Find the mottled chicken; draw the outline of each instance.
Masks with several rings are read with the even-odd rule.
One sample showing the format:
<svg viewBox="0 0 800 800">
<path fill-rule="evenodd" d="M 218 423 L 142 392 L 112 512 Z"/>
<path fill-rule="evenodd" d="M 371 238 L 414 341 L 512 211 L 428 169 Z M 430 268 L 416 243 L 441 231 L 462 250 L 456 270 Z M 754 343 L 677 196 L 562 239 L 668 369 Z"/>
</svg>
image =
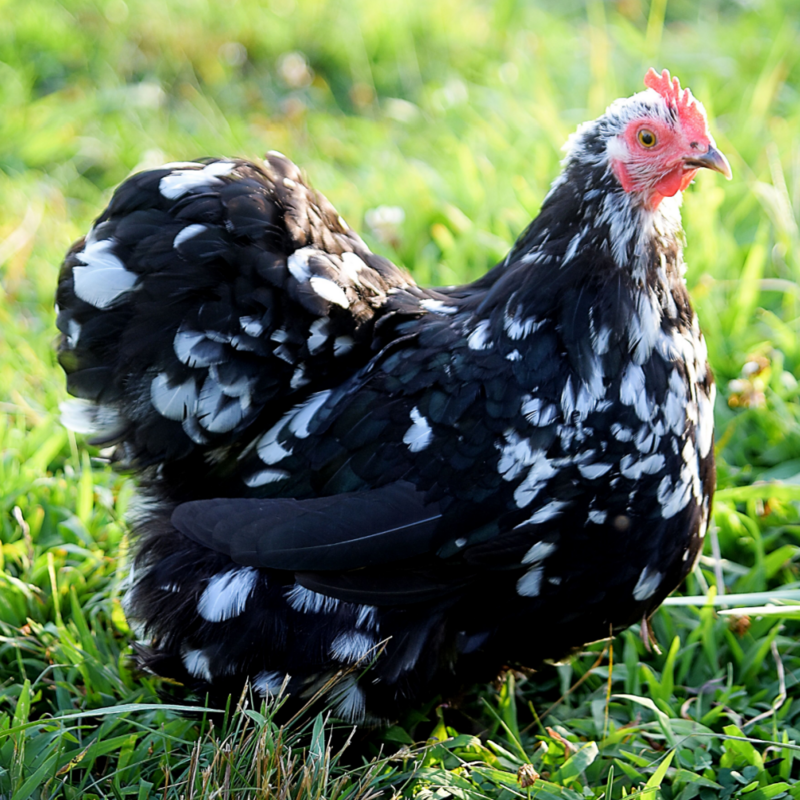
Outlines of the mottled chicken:
<svg viewBox="0 0 800 800">
<path fill-rule="evenodd" d="M 730 167 L 715 147 L 702 105 L 674 79 L 649 71 L 644 92 L 617 101 L 570 137 L 562 170 L 534 220 L 502 261 L 476 283 L 430 291 L 368 248 L 282 154 L 270 153 L 262 164 L 234 159 L 176 163 L 135 175 L 123 183 L 86 238 L 75 244 L 61 269 L 58 291 L 59 356 L 70 393 L 81 399 L 65 404 L 64 423 L 114 448 L 114 463 L 138 471 L 147 501 L 135 523 L 139 549 L 126 599 L 127 614 L 140 632 L 144 665 L 218 696 L 240 689 L 247 678 L 264 697 L 285 689 L 293 698 L 310 699 L 342 672 L 327 696 L 338 716 L 354 722 L 388 720 L 416 702 L 493 676 L 505 665 L 535 666 L 645 619 L 690 570 L 703 544 L 713 491 L 713 387 L 703 339 L 685 287 L 679 198 L 701 167 L 730 176 Z"/>
</svg>

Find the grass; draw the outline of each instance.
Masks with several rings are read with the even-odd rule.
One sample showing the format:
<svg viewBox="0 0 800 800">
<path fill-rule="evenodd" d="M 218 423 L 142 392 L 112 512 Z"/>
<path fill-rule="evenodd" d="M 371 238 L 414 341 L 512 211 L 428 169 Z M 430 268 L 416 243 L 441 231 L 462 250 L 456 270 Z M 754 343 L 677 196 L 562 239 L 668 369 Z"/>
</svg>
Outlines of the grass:
<svg viewBox="0 0 800 800">
<path fill-rule="evenodd" d="M 643 0 L 538 2 L 451 0 L 386 4 L 357 0 L 244 0 L 238 3 L 144 0 L 0 0 L 0 414 L 0 795 L 4 798 L 376 798 L 654 798 L 800 798 L 800 581 L 797 574 L 800 549 L 800 75 L 800 12 L 790 0 Z M 637 91 L 649 65 L 671 68 L 705 102 L 719 146 L 730 158 L 736 178 L 730 185 L 704 174 L 685 197 L 688 280 L 707 338 L 720 393 L 716 409 L 719 482 L 714 517 L 720 554 L 709 549 L 683 589 L 652 621 L 660 652 L 648 649 L 635 628 L 565 664 L 475 689 L 459 708 L 433 706 L 355 745 L 324 716 L 309 714 L 279 726 L 274 707 L 191 713 L 161 700 L 158 684 L 130 673 L 130 634 L 118 603 L 129 550 L 124 517 L 134 486 L 91 460 L 92 451 L 58 426 L 57 407 L 65 391 L 51 348 L 56 335 L 51 305 L 58 262 L 130 171 L 165 160 L 280 150 L 296 160 L 373 248 L 410 268 L 423 284 L 473 279 L 500 257 L 536 210 L 558 168 L 560 144 L 579 121 L 597 114 L 615 97 Z M 401 208 L 405 216 L 382 230 L 369 212 L 381 205 Z"/>
</svg>

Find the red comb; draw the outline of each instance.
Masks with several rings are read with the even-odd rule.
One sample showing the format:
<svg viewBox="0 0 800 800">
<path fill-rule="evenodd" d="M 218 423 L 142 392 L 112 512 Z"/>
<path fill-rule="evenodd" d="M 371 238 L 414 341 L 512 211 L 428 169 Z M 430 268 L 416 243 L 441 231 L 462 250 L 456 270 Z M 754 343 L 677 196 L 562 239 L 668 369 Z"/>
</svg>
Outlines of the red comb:
<svg viewBox="0 0 800 800">
<path fill-rule="evenodd" d="M 689 89 L 681 90 L 680 83 L 677 77 L 671 78 L 669 71 L 665 69 L 660 75 L 651 67 L 644 79 L 644 85 L 659 93 L 669 104 L 675 108 L 684 127 L 698 128 L 698 133 L 706 131 L 707 123 L 705 115 L 702 109 L 698 104 Z"/>
</svg>

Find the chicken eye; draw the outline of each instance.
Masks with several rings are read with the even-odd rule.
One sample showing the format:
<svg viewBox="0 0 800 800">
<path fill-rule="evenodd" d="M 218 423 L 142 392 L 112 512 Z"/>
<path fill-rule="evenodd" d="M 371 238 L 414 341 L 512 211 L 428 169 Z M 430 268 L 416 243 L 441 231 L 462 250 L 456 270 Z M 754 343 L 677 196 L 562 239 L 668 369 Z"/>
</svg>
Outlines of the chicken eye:
<svg viewBox="0 0 800 800">
<path fill-rule="evenodd" d="M 640 144 L 646 148 L 652 148 L 656 143 L 656 137 L 654 133 L 647 129 L 641 129 L 638 133 L 637 137 Z"/>
</svg>

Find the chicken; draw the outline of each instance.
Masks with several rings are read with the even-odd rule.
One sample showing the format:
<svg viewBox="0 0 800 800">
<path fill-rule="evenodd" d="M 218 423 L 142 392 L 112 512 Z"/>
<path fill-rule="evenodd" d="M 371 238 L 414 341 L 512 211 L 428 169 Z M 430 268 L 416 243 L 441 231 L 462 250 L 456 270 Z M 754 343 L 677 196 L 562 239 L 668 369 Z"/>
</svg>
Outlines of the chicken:
<svg viewBox="0 0 800 800">
<path fill-rule="evenodd" d="M 59 357 L 75 400 L 64 408 L 65 423 L 113 447 L 116 464 L 139 472 L 147 502 L 136 524 L 139 551 L 124 607 L 143 638 L 140 651 L 144 666 L 222 698 L 248 681 L 264 697 L 283 690 L 299 701 L 323 694 L 345 721 L 378 723 L 427 698 L 493 677 L 505 665 L 535 666 L 646 619 L 691 569 L 703 545 L 714 486 L 713 429 L 714 388 L 704 341 L 684 285 L 680 196 L 702 167 L 730 176 L 730 167 L 710 136 L 703 106 L 666 73 L 649 71 L 645 91 L 615 103 L 569 138 L 562 170 L 533 221 L 502 262 L 474 284 L 427 291 L 385 259 L 373 254 L 285 157 L 272 152 L 261 165 L 229 158 L 169 165 L 128 178 L 85 239 L 73 246 L 61 270 L 58 292 Z"/>
</svg>

